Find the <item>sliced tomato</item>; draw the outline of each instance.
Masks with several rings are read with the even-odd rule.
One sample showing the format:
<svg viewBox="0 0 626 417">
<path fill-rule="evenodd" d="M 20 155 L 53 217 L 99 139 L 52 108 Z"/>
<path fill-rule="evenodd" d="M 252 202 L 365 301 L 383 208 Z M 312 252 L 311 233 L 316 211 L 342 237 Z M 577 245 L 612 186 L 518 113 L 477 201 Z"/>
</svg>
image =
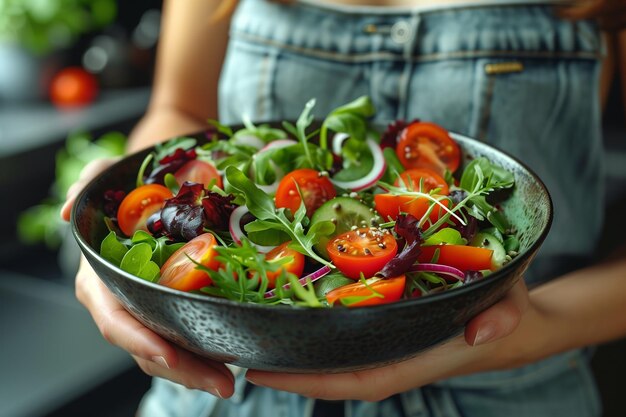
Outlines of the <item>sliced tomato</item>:
<svg viewBox="0 0 626 417">
<path fill-rule="evenodd" d="M 425 246 L 421 247 L 421 252 L 418 257 L 418 261 L 424 263 L 432 262 L 435 253 L 438 249 L 440 251 L 435 263 L 439 264 L 452 266 L 464 271 L 473 271 L 488 270 L 492 268 L 492 258 L 493 250 L 478 247 L 459 245 L 435 245 L 433 246 Z"/>
<path fill-rule="evenodd" d="M 330 258 L 334 265 L 346 276 L 353 279 L 359 279 L 362 273 L 367 278 L 373 277 L 378 272 L 396 255 L 398 247 L 395 239 L 388 230 L 371 227 L 366 227 L 346 232 L 335 237 L 330 240 L 326 248 Z"/>
<path fill-rule="evenodd" d="M 118 224 L 121 230 L 128 236 L 132 236 L 136 230 L 141 230 L 148 231 L 146 224 L 149 217 L 156 212 L 161 209 L 165 200 L 173 197 L 172 193 L 169 189 L 162 185 L 156 184 L 147 184 L 139 187 L 130 192 L 122 201 L 118 209 L 117 216 Z"/>
<path fill-rule="evenodd" d="M 215 249 L 218 243 L 212 233 L 204 233 L 191 240 L 184 245 L 171 255 L 161 268 L 161 276 L 158 282 L 165 286 L 183 291 L 188 291 L 197 290 L 201 288 L 212 284 L 211 278 L 207 272 L 197 268 L 196 262 L 210 269 L 217 270 L 220 264 L 216 259 L 217 253 Z"/>
<path fill-rule="evenodd" d="M 394 185 L 398 187 L 404 186 L 411 191 L 417 191 L 427 193 L 435 189 L 439 189 L 437 194 L 442 195 L 449 195 L 449 188 L 447 183 L 443 177 L 433 170 L 429 168 L 410 168 L 400 174 L 400 177 L 396 180 Z"/>
<path fill-rule="evenodd" d="M 425 122 L 414 122 L 404 129 L 400 135 L 400 139 L 396 147 L 396 153 L 404 168 L 430 168 L 441 174 L 447 169 L 453 172 L 460 166 L 461 154 L 458 144 L 453 140 L 445 129 L 433 123 Z"/>
<path fill-rule="evenodd" d="M 401 212 L 410 214 L 420 220 L 434 203 L 432 200 L 422 197 L 418 197 L 407 195 L 396 195 L 384 193 L 374 195 L 374 205 L 377 212 L 386 220 L 390 218 L 394 221 Z M 434 223 L 445 214 L 445 210 L 441 206 L 437 205 L 431 211 L 429 215 L 430 222 Z M 449 200 L 445 199 L 440 201 L 444 206 L 449 207 Z M 426 228 L 429 225 L 425 224 Z"/>
<path fill-rule="evenodd" d="M 208 162 L 196 159 L 194 159 L 189 161 L 176 171 L 174 175 L 179 185 L 181 185 L 186 181 L 203 184 L 207 188 L 211 183 L 215 184 L 218 188 L 223 188 L 223 183 L 220 175 L 215 166 Z"/>
<path fill-rule="evenodd" d="M 279 260 L 287 257 L 291 257 L 291 260 L 281 266 L 275 271 L 268 271 L 267 276 L 269 283 L 268 288 L 275 288 L 276 280 L 283 270 L 286 272 L 291 273 L 299 277 L 303 274 L 305 260 L 304 255 L 288 247 L 291 242 L 290 241 L 282 244 L 273 249 L 265 255 L 266 260 L 270 262 Z"/>
<path fill-rule="evenodd" d="M 333 185 L 327 176 L 323 176 L 320 172 L 312 169 L 299 169 L 291 172 L 280 180 L 275 196 L 276 207 L 281 208 L 288 208 L 294 214 L 301 204 L 300 192 L 302 195 L 307 213 L 309 217 L 324 203 L 336 196 L 336 191 Z"/>
<path fill-rule="evenodd" d="M 400 299 L 404 293 L 406 280 L 404 274 L 397 277 L 386 279 L 376 277 L 366 280 L 367 286 L 362 282 L 357 282 L 334 289 L 326 294 L 326 298 L 329 304 L 332 305 L 337 302 L 344 302 L 347 307 L 358 307 L 391 303 Z"/>
</svg>

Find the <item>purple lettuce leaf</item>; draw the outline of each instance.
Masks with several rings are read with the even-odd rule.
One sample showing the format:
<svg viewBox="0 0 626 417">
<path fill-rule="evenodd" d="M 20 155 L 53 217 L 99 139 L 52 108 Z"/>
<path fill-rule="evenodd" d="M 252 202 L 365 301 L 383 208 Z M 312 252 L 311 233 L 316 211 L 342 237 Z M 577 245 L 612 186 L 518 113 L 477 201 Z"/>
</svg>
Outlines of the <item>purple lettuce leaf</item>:
<svg viewBox="0 0 626 417">
<path fill-rule="evenodd" d="M 403 274 L 409 270 L 412 265 L 416 262 L 420 252 L 420 246 L 423 241 L 421 228 L 419 226 L 419 219 L 409 214 L 400 214 L 396 220 L 395 229 L 396 233 L 404 239 L 405 244 L 401 252 L 388 262 L 382 270 L 376 275 L 386 278 L 392 278 Z"/>
<path fill-rule="evenodd" d="M 206 190 L 202 184 L 185 182 L 176 196 L 166 201 L 160 215 L 160 224 L 164 233 L 171 239 L 177 241 L 188 241 L 202 234 L 205 228 L 218 231 L 228 230 L 228 222 L 230 215 L 236 206 L 232 202 L 234 195 L 225 196 Z"/>
<path fill-rule="evenodd" d="M 159 166 L 151 171 L 151 172 L 144 180 L 144 184 L 152 184 L 154 183 L 163 184 L 165 175 L 169 173 L 173 174 L 177 171 L 184 165 L 191 160 L 196 159 L 197 155 L 194 149 L 186 151 L 181 148 L 177 148 L 173 153 L 163 158 L 159 162 Z"/>
</svg>

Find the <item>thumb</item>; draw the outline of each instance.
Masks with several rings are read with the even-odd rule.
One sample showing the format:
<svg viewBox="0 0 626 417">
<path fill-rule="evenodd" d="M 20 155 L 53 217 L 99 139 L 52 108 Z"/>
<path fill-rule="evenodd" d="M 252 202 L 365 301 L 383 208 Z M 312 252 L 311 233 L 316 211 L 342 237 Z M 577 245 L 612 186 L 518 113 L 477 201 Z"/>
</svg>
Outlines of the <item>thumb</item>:
<svg viewBox="0 0 626 417">
<path fill-rule="evenodd" d="M 488 309 L 480 313 L 468 322 L 465 331 L 465 340 L 469 345 L 476 346 L 494 341 L 509 335 L 516 329 L 520 322 L 523 314 L 527 309 L 529 302 L 529 297 L 527 288 L 523 279 L 519 280 L 503 299 Z"/>
</svg>

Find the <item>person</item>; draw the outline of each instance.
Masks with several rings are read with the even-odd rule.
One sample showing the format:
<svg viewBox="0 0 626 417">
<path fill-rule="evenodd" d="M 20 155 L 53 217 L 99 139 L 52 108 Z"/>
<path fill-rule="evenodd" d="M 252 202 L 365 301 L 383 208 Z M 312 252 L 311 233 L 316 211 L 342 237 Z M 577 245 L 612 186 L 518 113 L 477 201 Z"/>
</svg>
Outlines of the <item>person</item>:
<svg viewBox="0 0 626 417">
<path fill-rule="evenodd" d="M 623 1 L 599 0 L 570 8 L 545 0 L 389 0 L 291 1 L 243 0 L 234 8 L 232 2 L 192 0 L 182 3 L 166 2 L 152 98 L 146 114 L 130 135 L 129 153 L 171 137 L 204 129 L 208 118 L 217 118 L 224 123 L 239 123 L 244 113 L 256 121 L 294 119 L 309 98 L 316 97 L 315 114 L 319 116 L 365 93 L 371 97 L 377 110 L 375 121 L 421 118 L 498 146 L 524 161 L 544 180 L 554 199 L 554 221 L 551 232 L 527 274 L 504 299 L 468 322 L 464 334 L 402 363 L 353 373 L 299 375 L 250 370 L 244 373 L 183 350 L 144 327 L 122 308 L 84 261 L 76 277 L 76 295 L 92 315 L 105 339 L 130 353 L 144 372 L 156 378 L 138 410 L 141 417 L 184 416 L 332 415 L 361 416 L 600 416 L 601 406 L 589 365 L 590 347 L 626 335 L 626 261 L 623 257 L 592 264 L 602 222 L 603 190 L 599 77 L 603 48 L 597 21 L 616 28 L 625 23 Z M 73 200 L 86 181 L 110 162 L 100 161 L 87 167 L 70 192 L 62 214 L 67 220 Z"/>
</svg>

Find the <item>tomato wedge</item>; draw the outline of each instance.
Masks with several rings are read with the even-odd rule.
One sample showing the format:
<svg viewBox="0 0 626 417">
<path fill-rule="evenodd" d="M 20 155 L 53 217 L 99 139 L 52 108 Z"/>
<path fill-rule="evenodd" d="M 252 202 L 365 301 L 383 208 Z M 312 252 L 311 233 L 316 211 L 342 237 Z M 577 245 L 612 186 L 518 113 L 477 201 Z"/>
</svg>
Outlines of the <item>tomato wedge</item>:
<svg viewBox="0 0 626 417">
<path fill-rule="evenodd" d="M 425 246 L 421 247 L 421 252 L 418 258 L 418 262 L 427 263 L 431 262 L 436 250 L 439 249 L 439 255 L 436 261 L 437 264 L 447 265 L 455 267 L 463 271 L 476 271 L 492 269 L 492 260 L 493 250 L 478 247 L 459 245 L 436 245 L 432 246 Z"/>
<path fill-rule="evenodd" d="M 394 185 L 398 187 L 404 186 L 411 191 L 419 191 L 424 193 L 428 193 L 435 189 L 439 189 L 438 194 L 441 195 L 449 195 L 449 186 L 443 177 L 433 170 L 429 168 L 410 168 L 400 174 L 400 177 L 396 180 Z"/>
<path fill-rule="evenodd" d="M 212 182 L 219 188 L 223 188 L 222 178 L 217 170 L 211 163 L 196 159 L 194 159 L 189 161 L 176 171 L 174 175 L 179 185 L 181 185 L 186 181 L 203 184 L 206 189 Z"/>
<path fill-rule="evenodd" d="M 366 227 L 346 232 L 335 237 L 330 240 L 326 248 L 330 258 L 334 265 L 346 276 L 353 279 L 360 279 L 361 273 L 367 278 L 371 277 L 378 272 L 396 255 L 398 247 L 394 237 L 387 230 L 371 227 Z"/>
<path fill-rule="evenodd" d="M 156 184 L 147 184 L 139 187 L 130 192 L 122 201 L 118 209 L 117 215 L 118 225 L 124 234 L 131 236 L 138 230 L 148 231 L 146 223 L 150 216 L 161 209 L 165 200 L 173 197 L 171 190 L 162 185 Z"/>
<path fill-rule="evenodd" d="M 415 196 L 386 194 L 376 194 L 374 197 L 374 205 L 377 212 L 386 220 L 390 218 L 395 221 L 400 212 L 411 214 L 419 220 L 424 216 L 433 202 L 426 198 L 422 197 L 416 198 Z M 439 206 L 435 206 L 429 214 L 430 223 L 435 223 L 439 218 L 445 214 L 445 210 Z M 449 200 L 445 199 L 440 201 L 444 206 L 449 207 Z M 428 228 L 428 223 L 424 225 Z"/>
<path fill-rule="evenodd" d="M 401 132 L 399 143 L 396 146 L 396 153 L 400 161 L 405 168 L 418 168 L 422 167 L 432 169 L 439 173 L 444 174 L 446 169 L 454 172 L 460 166 L 461 154 L 458 144 L 453 140 L 445 129 L 433 123 L 425 122 L 413 122 Z"/>
<path fill-rule="evenodd" d="M 299 277 L 303 274 L 305 260 L 304 255 L 288 247 L 291 242 L 290 240 L 276 247 L 266 254 L 265 259 L 270 262 L 279 260 L 290 256 L 292 259 L 279 267 L 276 271 L 267 271 L 268 284 L 268 288 L 275 288 L 276 280 L 283 270 L 286 272 L 291 273 Z"/>
<path fill-rule="evenodd" d="M 336 191 L 333 185 L 327 176 L 323 176 L 320 172 L 312 169 L 298 169 L 284 176 L 279 183 L 275 196 L 275 203 L 277 208 L 289 208 L 293 214 L 298 209 L 302 201 L 298 189 L 302 195 L 308 216 L 310 217 L 322 204 L 336 196 Z"/>
<path fill-rule="evenodd" d="M 158 283 L 165 286 L 183 291 L 188 291 L 197 290 L 203 287 L 211 285 L 212 281 L 207 272 L 196 268 L 194 261 L 210 269 L 215 270 L 220 266 L 219 262 L 215 259 L 217 255 L 215 249 L 217 242 L 212 233 L 204 233 L 191 240 L 184 245 L 171 255 L 161 268 L 161 276 Z"/>
<path fill-rule="evenodd" d="M 404 293 L 406 280 L 404 274 L 397 277 L 386 279 L 376 277 L 366 280 L 367 286 L 362 282 L 357 282 L 334 289 L 326 294 L 326 299 L 331 306 L 337 301 L 344 302 L 347 307 L 358 307 L 383 304 L 391 303 L 400 299 Z"/>
</svg>

